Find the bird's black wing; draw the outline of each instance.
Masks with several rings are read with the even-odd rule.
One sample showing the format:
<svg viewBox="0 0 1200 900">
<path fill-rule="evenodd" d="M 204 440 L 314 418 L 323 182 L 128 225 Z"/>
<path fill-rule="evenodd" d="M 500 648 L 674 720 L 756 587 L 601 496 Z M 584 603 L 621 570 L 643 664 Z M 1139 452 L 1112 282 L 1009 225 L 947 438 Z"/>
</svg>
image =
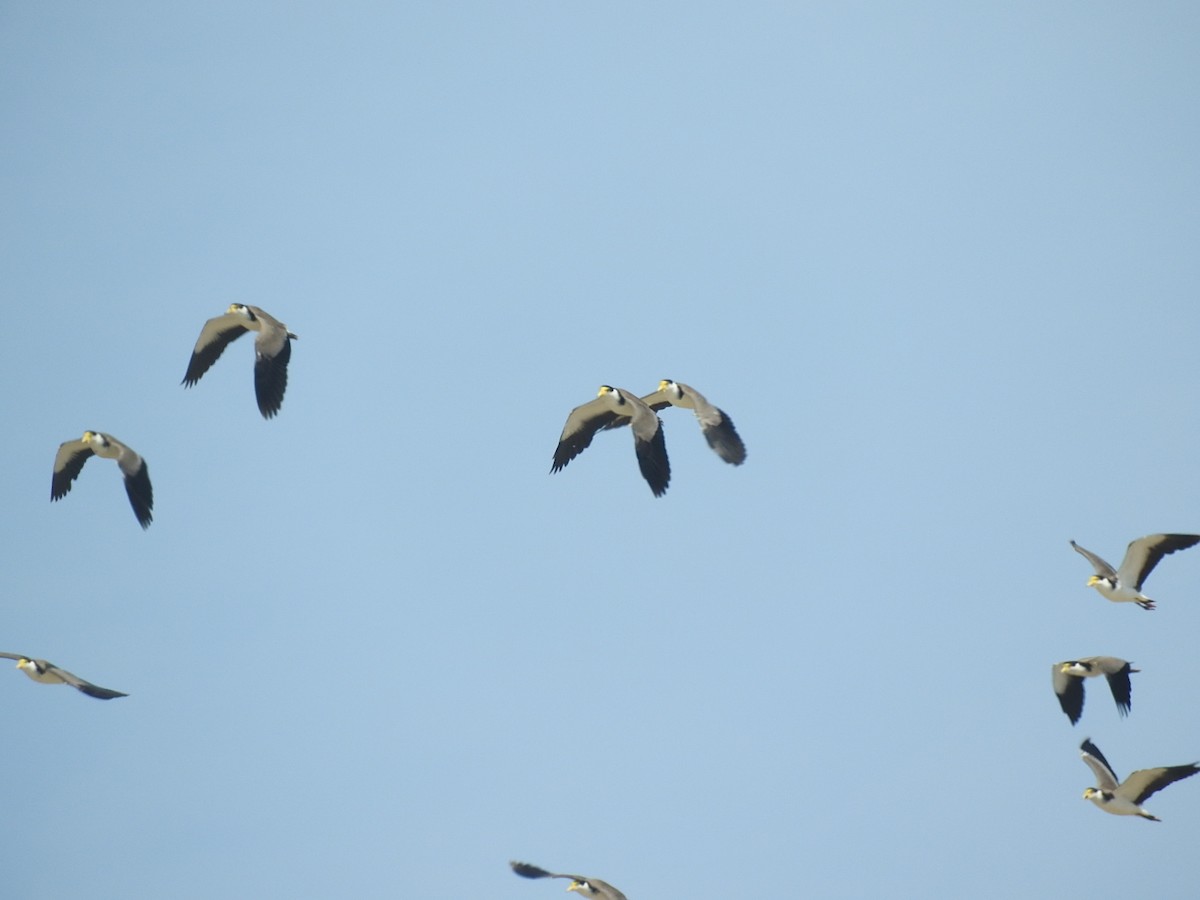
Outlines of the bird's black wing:
<svg viewBox="0 0 1200 900">
<path fill-rule="evenodd" d="M 273 356 L 268 356 L 261 353 L 256 354 L 255 371 L 255 388 L 258 407 L 263 417 L 269 420 L 280 411 L 287 385 L 287 367 L 291 353 L 291 340 L 289 336 L 284 342 L 279 352 Z"/>
<path fill-rule="evenodd" d="M 1121 715 L 1128 715 L 1131 708 L 1131 682 L 1130 677 L 1131 665 L 1127 662 L 1122 669 L 1106 676 L 1112 694 Z"/>
<path fill-rule="evenodd" d="M 143 459 L 136 472 L 124 478 L 125 489 L 130 503 L 139 523 L 144 530 L 152 523 L 153 492 L 146 463 Z"/>
<path fill-rule="evenodd" d="M 719 420 L 710 423 L 702 419 L 701 423 L 702 431 L 710 448 L 716 452 L 724 461 L 733 465 L 741 465 L 746 460 L 746 449 L 731 420 L 724 412 L 718 409 Z"/>
<path fill-rule="evenodd" d="M 575 876 L 553 873 L 533 865 L 516 861 L 511 861 L 510 865 L 514 873 L 522 877 L 533 879 L 548 878 L 575 878 Z"/>
<path fill-rule="evenodd" d="M 1063 712 L 1067 715 L 1072 725 L 1076 725 L 1081 716 L 1085 699 L 1085 690 L 1082 677 L 1059 673 L 1060 677 L 1056 679 L 1056 694 Z"/>
<path fill-rule="evenodd" d="M 665 445 L 663 429 L 660 421 L 654 433 L 648 440 L 635 436 L 635 449 L 641 473 L 656 497 L 665 495 L 670 479 L 670 466 Z"/>
</svg>

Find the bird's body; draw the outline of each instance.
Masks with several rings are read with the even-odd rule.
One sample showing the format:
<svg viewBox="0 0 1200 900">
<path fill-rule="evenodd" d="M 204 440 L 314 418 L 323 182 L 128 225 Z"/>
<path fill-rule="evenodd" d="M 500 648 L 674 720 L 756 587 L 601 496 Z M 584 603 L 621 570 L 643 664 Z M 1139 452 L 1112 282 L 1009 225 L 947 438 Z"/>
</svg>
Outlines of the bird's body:
<svg viewBox="0 0 1200 900">
<path fill-rule="evenodd" d="M 1128 715 L 1131 705 L 1131 693 L 1130 674 L 1141 671 L 1133 668 L 1129 662 L 1113 657 L 1098 656 L 1056 663 L 1052 668 L 1052 684 L 1063 711 L 1074 726 L 1081 716 L 1084 703 L 1084 679 L 1104 675 L 1107 680 L 1120 714 Z"/>
<path fill-rule="evenodd" d="M 660 381 L 658 391 L 640 398 L 653 410 L 658 411 L 670 406 L 693 410 L 708 444 L 724 461 L 733 465 L 741 465 L 746 459 L 746 449 L 731 420 L 722 410 L 708 402 L 704 396 L 688 385 L 665 379 Z"/>
<path fill-rule="evenodd" d="M 1119 784 L 1116 775 L 1099 749 L 1087 738 L 1081 745 L 1081 757 L 1095 775 L 1099 786 L 1086 788 L 1082 796 L 1104 811 L 1116 815 L 1136 815 L 1151 821 L 1162 821 L 1143 808 L 1141 804 L 1156 792 L 1177 781 L 1190 777 L 1200 771 L 1200 765 L 1195 763 L 1179 766 L 1162 767 L 1135 771 Z"/>
<path fill-rule="evenodd" d="M 299 338 L 283 324 L 258 307 L 241 304 L 231 304 L 225 314 L 208 320 L 204 326 L 193 350 L 183 382 L 186 387 L 194 386 L 216 361 L 231 342 L 249 331 L 256 331 L 255 387 L 257 404 L 262 417 L 270 419 L 280 411 L 287 384 L 287 368 L 291 352 L 290 341 Z"/>
<path fill-rule="evenodd" d="M 558 472 L 589 446 L 596 433 L 622 418 L 627 418 L 632 428 L 639 469 L 656 497 L 665 494 L 670 478 L 670 468 L 661 423 L 656 413 L 639 398 L 626 390 L 602 384 L 596 398 L 572 410 L 567 419 L 554 455 L 551 473 Z"/>
<path fill-rule="evenodd" d="M 153 491 L 145 461 L 132 449 L 110 435 L 89 430 L 85 431 L 81 439 L 62 443 L 57 452 L 53 468 L 51 500 L 55 501 L 65 497 L 88 459 L 93 455 L 108 459 L 114 459 L 123 475 L 127 496 L 139 523 L 144 530 L 152 523 Z"/>
<path fill-rule="evenodd" d="M 1087 586 L 1095 588 L 1102 596 L 1113 602 L 1133 602 L 1147 610 L 1155 609 L 1155 602 L 1140 592 L 1145 580 L 1164 556 L 1200 543 L 1200 535 L 1184 534 L 1153 534 L 1134 540 L 1128 545 L 1125 556 L 1119 569 L 1115 569 L 1099 556 L 1070 541 L 1071 546 L 1094 566 L 1095 572 L 1087 581 Z"/>
<path fill-rule="evenodd" d="M 570 879 L 571 883 L 567 887 L 567 892 L 577 892 L 583 897 L 597 898 L 595 900 L 628 900 L 623 893 L 611 885 L 601 880 L 577 875 L 554 873 L 529 864 L 514 861 L 509 863 L 515 874 L 522 877 L 534 879 L 545 878 Z"/>
<path fill-rule="evenodd" d="M 67 684 L 93 698 L 105 700 L 128 696 L 127 694 L 97 686 L 43 659 L 37 659 L 17 654 L 0 652 L 0 658 L 17 660 L 17 668 L 24 672 L 31 680 L 43 684 Z"/>
</svg>

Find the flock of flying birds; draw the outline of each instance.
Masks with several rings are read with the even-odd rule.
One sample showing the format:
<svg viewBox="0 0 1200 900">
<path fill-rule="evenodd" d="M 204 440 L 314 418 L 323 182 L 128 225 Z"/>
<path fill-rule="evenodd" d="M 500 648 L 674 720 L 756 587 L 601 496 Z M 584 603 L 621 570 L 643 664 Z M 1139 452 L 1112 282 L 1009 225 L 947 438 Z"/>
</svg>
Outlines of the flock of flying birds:
<svg viewBox="0 0 1200 900">
<path fill-rule="evenodd" d="M 655 392 L 640 397 L 624 389 L 602 385 L 594 399 L 570 411 L 553 456 L 552 473 L 560 471 L 588 447 L 598 432 L 630 426 L 639 470 L 656 498 L 665 494 L 670 481 L 670 468 L 659 411 L 671 406 L 692 410 L 710 447 L 724 461 L 734 466 L 744 463 L 747 451 L 730 418 L 691 386 L 663 379 Z M 254 381 L 258 409 L 264 418 L 273 418 L 282 407 L 294 332 L 258 307 L 232 303 L 224 315 L 207 320 L 195 345 L 182 384 L 192 388 L 235 339 L 250 331 L 256 331 Z M 91 456 L 115 460 L 123 476 L 127 496 L 139 524 L 145 529 L 152 523 L 153 491 L 145 460 L 131 448 L 107 433 L 87 430 L 80 439 L 62 442 L 56 455 L 52 475 L 51 500 L 63 499 Z M 1200 543 L 1200 534 L 1155 534 L 1131 541 L 1119 569 L 1072 541 L 1071 546 L 1091 563 L 1095 572 L 1086 583 L 1112 602 L 1134 602 L 1146 610 L 1154 609 L 1154 601 L 1142 593 L 1143 583 L 1164 556 Z M 1099 787 L 1088 787 L 1082 795 L 1106 812 L 1160 821 L 1141 806 L 1153 793 L 1200 771 L 1198 763 L 1138 770 L 1121 782 L 1097 746 L 1086 738 L 1081 745 L 1081 758 L 1094 771 Z M 1074 726 L 1081 719 L 1084 703 L 1085 679 L 1104 675 L 1122 717 L 1131 711 L 1131 674 L 1141 671 L 1117 657 L 1097 656 L 1055 663 L 1051 681 L 1062 710 Z M 14 659 L 27 677 L 42 684 L 67 684 L 96 699 L 108 700 L 128 695 L 93 684 L 43 659 L 0 651 L 0 658 Z M 521 877 L 571 879 L 567 890 L 603 900 L 626 900 L 624 893 L 598 879 L 550 872 L 532 865 L 513 861 L 510 866 Z"/>
<path fill-rule="evenodd" d="M 630 425 L 640 470 L 656 498 L 665 494 L 670 480 L 670 466 L 658 411 L 673 406 L 692 410 L 710 447 L 728 464 L 742 465 L 747 451 L 730 418 L 691 386 L 670 380 L 662 380 L 656 392 L 640 397 L 627 390 L 602 385 L 596 398 L 571 410 L 555 451 L 551 472 L 558 472 L 589 446 L 597 432 Z M 223 315 L 207 320 L 194 347 L 182 384 L 189 388 L 195 385 L 235 339 L 250 331 L 256 331 L 254 381 L 258 409 L 267 420 L 279 413 L 287 386 L 287 368 L 295 335 L 282 323 L 258 307 L 232 303 Z M 108 433 L 86 430 L 80 439 L 63 442 L 56 453 L 52 474 L 51 501 L 64 499 L 91 456 L 115 460 L 123 477 L 126 494 L 139 525 L 146 530 L 153 521 L 153 490 L 146 462 L 136 451 Z M 38 684 L 68 684 L 91 698 L 106 700 L 129 696 L 121 691 L 100 687 L 44 659 L 0 651 L 0 658 L 17 660 L 17 668 Z M 621 891 L 598 879 L 550 872 L 527 863 L 511 862 L 513 873 L 526 878 L 570 879 L 567 891 L 602 900 L 627 900 Z"/>
<path fill-rule="evenodd" d="M 627 390 L 602 384 L 596 398 L 572 410 L 567 419 L 554 454 L 551 473 L 558 472 L 590 445 L 597 432 L 629 425 L 633 435 L 636 457 L 642 474 L 655 497 L 665 495 L 670 479 L 670 470 L 661 421 L 656 412 L 670 406 L 693 410 L 709 446 L 727 463 L 740 466 L 746 458 L 746 450 L 729 417 L 691 386 L 670 380 L 661 380 L 657 391 L 640 398 Z"/>
<path fill-rule="evenodd" d="M 1129 544 L 1119 570 L 1114 568 L 1102 558 L 1071 541 L 1071 546 L 1091 563 L 1095 571 L 1086 583 L 1112 602 L 1132 602 L 1147 610 L 1155 609 L 1155 602 L 1141 592 L 1144 582 L 1164 556 L 1200 544 L 1200 535 L 1182 534 L 1154 534 L 1134 540 Z M 1095 775 L 1099 787 L 1088 787 L 1082 795 L 1104 811 L 1117 815 L 1135 815 L 1151 821 L 1162 821 L 1141 806 L 1148 798 L 1168 785 L 1196 774 L 1200 769 L 1197 763 L 1137 770 L 1121 781 L 1096 745 L 1088 737 L 1081 743 L 1081 757 Z M 1127 715 L 1131 708 L 1131 674 L 1139 672 L 1130 662 L 1115 657 L 1097 656 L 1055 663 L 1052 669 L 1052 685 L 1063 711 L 1074 726 L 1081 718 L 1084 704 L 1084 680 L 1105 675 L 1120 715 Z"/>
<path fill-rule="evenodd" d="M 630 425 L 640 471 L 656 498 L 665 494 L 671 476 L 661 422 L 656 412 L 671 405 L 693 410 L 711 448 L 726 462 L 740 466 L 747 454 L 730 418 L 688 385 L 664 379 L 656 392 L 640 398 L 626 390 L 602 384 L 596 398 L 570 411 L 553 458 L 552 473 L 559 471 L 588 447 L 599 431 Z M 1200 543 L 1200 534 L 1154 534 L 1130 542 L 1119 570 L 1072 540 L 1070 546 L 1087 559 L 1096 571 L 1086 583 L 1111 602 L 1132 602 L 1153 611 L 1155 602 L 1141 592 L 1144 582 L 1164 556 Z M 1152 821 L 1161 821 L 1141 807 L 1158 790 L 1200 772 L 1199 763 L 1138 770 L 1121 782 L 1097 746 L 1086 738 L 1081 745 L 1081 758 L 1094 771 L 1099 787 L 1088 787 L 1082 795 L 1103 810 L 1116 815 L 1136 815 Z M 1085 679 L 1105 675 L 1121 716 L 1131 709 L 1130 674 L 1138 672 L 1128 661 L 1114 657 L 1098 656 L 1056 663 L 1052 668 L 1052 685 L 1064 713 L 1074 726 L 1082 716 Z M 524 877 L 571 877 L 570 889 L 616 900 L 624 900 L 624 895 L 605 883 L 574 876 L 557 875 L 514 861 L 513 870 Z"/>
<path fill-rule="evenodd" d="M 280 322 L 258 307 L 232 303 L 224 314 L 207 321 L 194 347 L 183 382 L 186 387 L 194 386 L 216 361 L 231 342 L 249 331 L 257 332 L 254 377 L 258 407 L 264 418 L 270 419 L 280 411 L 287 383 L 287 367 L 291 352 L 290 342 L 298 337 Z M 136 451 L 109 434 L 88 429 L 80 439 L 62 442 L 55 457 L 52 476 L 51 500 L 56 501 L 66 496 L 89 458 L 93 456 L 115 460 L 124 480 L 125 490 L 138 523 L 145 529 L 150 526 L 153 516 L 153 490 L 146 462 Z M 17 659 L 17 667 L 31 679 L 41 684 L 67 684 L 93 698 L 105 700 L 128 696 L 121 692 L 97 686 L 46 660 L 0 651 L 0 658 Z"/>
<path fill-rule="evenodd" d="M 632 423 L 637 456 L 642 473 L 656 496 L 661 496 L 669 476 L 661 428 L 654 411 L 671 404 L 694 409 L 710 445 L 725 461 L 740 465 L 746 453 L 729 417 L 687 386 L 663 380 L 658 391 L 639 400 L 628 392 L 602 385 L 598 398 L 571 411 L 554 457 L 552 472 L 559 470 L 588 446 L 597 431 Z M 1162 821 L 1141 806 L 1152 795 L 1169 785 L 1198 773 L 1200 763 L 1135 770 L 1122 782 L 1097 746 L 1088 738 L 1081 743 L 1081 757 L 1094 773 L 1099 786 L 1086 788 L 1082 796 L 1113 815 L 1135 815 L 1155 822 Z M 1096 571 L 1086 583 L 1112 602 L 1133 602 L 1147 610 L 1154 610 L 1154 601 L 1141 592 L 1145 580 L 1165 555 L 1200 544 L 1200 535 L 1154 534 L 1130 542 L 1120 569 L 1114 569 L 1105 560 L 1071 541 L 1071 546 L 1091 563 Z M 1057 663 L 1052 667 L 1052 684 L 1062 709 L 1074 726 L 1081 718 L 1084 704 L 1084 680 L 1105 675 L 1121 716 L 1128 714 L 1131 706 L 1130 674 L 1140 671 L 1121 658 L 1097 656 Z M 554 873 L 526 863 L 510 862 L 515 874 L 527 878 L 570 878 L 567 890 L 603 900 L 628 900 L 620 890 L 601 880 L 578 875 Z"/>
</svg>

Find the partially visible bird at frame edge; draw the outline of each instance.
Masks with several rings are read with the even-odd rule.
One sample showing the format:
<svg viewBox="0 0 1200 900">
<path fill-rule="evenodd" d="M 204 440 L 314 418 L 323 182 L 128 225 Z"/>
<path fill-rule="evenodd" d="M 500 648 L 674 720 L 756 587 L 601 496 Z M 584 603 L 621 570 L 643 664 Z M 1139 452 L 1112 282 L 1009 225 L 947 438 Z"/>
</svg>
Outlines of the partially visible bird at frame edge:
<svg viewBox="0 0 1200 900">
<path fill-rule="evenodd" d="M 526 863 L 513 861 L 509 863 L 515 874 L 525 878 L 538 879 L 542 878 L 569 879 L 568 892 L 577 892 L 584 897 L 600 898 L 600 900 L 628 900 L 623 893 L 611 885 L 598 879 L 577 875 L 554 873 Z"/>
<path fill-rule="evenodd" d="M 127 694 L 98 686 L 63 669 L 46 660 L 0 651 L 0 658 L 17 660 L 17 668 L 25 673 L 29 678 L 38 683 L 51 685 L 66 684 L 93 698 L 105 700 L 128 696 Z"/>
</svg>

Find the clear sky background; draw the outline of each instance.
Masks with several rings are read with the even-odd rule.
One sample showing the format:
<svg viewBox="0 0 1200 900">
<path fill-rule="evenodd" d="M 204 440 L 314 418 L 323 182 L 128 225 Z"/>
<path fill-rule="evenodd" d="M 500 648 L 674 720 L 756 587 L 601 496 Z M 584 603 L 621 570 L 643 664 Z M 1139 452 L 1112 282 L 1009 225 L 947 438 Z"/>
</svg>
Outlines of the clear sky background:
<svg viewBox="0 0 1200 900">
<path fill-rule="evenodd" d="M 506 869 L 510 858 L 607 879 L 636 900 L 810 897 L 1194 897 L 1200 777 L 1148 802 L 1163 824 L 1107 816 L 1080 798 L 1093 779 L 1077 748 L 1090 735 L 1119 771 L 1200 760 L 1200 550 L 1168 557 L 1147 584 L 1158 611 L 1110 604 L 1083 585 L 1091 571 L 1070 538 L 1118 563 L 1128 540 L 1155 531 L 1199 531 L 1200 137 L 1200 11 L 1189 3 L 108 3 L 0 6 L 0 240 L 4 597 L 0 649 L 44 657 L 131 697 L 103 703 L 1 670 L 4 891 L 76 898 L 558 897 L 565 884 L 524 882 Z M 627 433 L 604 434 L 561 474 L 547 474 L 563 420 L 603 382 L 647 393 L 664 377 L 691 383 L 732 416 L 750 452 L 740 469 L 709 452 L 689 411 L 663 411 L 673 484 L 657 501 L 639 476 Z M 283 412 L 268 423 L 253 403 L 251 340 L 236 342 L 194 390 L 179 385 L 201 325 L 233 301 L 261 305 L 298 333 Z M 62 503 L 48 501 L 54 451 L 87 429 L 107 430 L 145 455 L 156 493 L 154 526 L 138 528 L 112 462 L 93 459 Z M 1121 721 L 1104 684 L 1090 683 L 1083 721 L 1072 729 L 1049 688 L 1051 662 L 1098 653 L 1135 661 L 1132 716 Z"/>
</svg>

